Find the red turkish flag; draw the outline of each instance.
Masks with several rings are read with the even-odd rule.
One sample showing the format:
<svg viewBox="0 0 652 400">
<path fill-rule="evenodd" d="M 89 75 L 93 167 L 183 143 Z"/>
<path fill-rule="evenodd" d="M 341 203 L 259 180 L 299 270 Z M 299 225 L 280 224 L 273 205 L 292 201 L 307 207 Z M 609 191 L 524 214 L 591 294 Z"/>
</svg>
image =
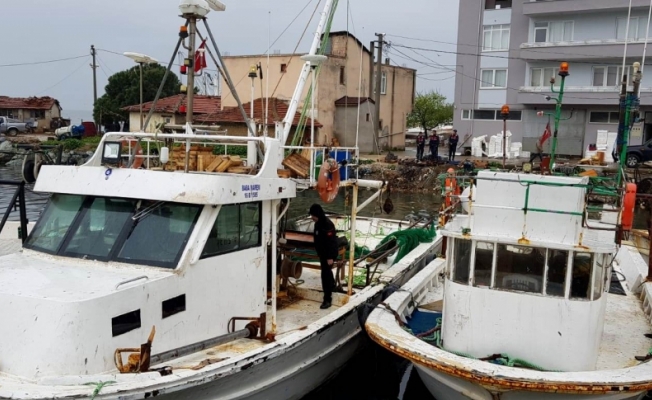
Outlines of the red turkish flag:
<svg viewBox="0 0 652 400">
<path fill-rule="evenodd" d="M 206 52 L 205 46 L 206 42 L 206 40 L 204 40 L 197 50 L 195 54 L 194 67 L 195 73 L 198 73 L 203 69 L 207 67 L 206 58 L 205 52 Z"/>
<path fill-rule="evenodd" d="M 549 123 L 548 123 L 541 138 L 539 143 L 542 145 L 544 144 L 547 139 L 548 139 L 552 136 L 552 132 L 551 132 Z"/>
</svg>

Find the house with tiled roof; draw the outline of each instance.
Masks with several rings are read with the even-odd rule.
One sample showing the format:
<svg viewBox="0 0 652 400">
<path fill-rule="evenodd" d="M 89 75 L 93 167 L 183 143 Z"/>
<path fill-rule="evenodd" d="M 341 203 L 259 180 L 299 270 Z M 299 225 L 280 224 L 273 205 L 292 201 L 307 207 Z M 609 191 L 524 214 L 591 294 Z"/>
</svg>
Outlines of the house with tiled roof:
<svg viewBox="0 0 652 400">
<path fill-rule="evenodd" d="M 289 101 L 274 98 L 259 98 L 254 100 L 254 119 L 259 135 L 263 132 L 266 124 L 269 135 L 274 135 L 275 123 L 283 120 L 287 113 L 289 106 Z M 242 113 L 238 107 L 226 107 L 219 112 L 197 115 L 194 120 L 194 123 L 204 125 L 217 125 L 228 132 L 229 135 L 233 135 L 244 136 L 248 134 L 248 128 Z M 291 136 L 300 123 L 300 113 L 296 113 L 292 125 Z M 309 135 L 312 123 L 311 119 L 307 117 L 304 122 L 305 130 Z M 248 117 L 251 115 L 251 101 L 242 105 Z M 319 130 L 324 126 L 316 119 L 314 124 L 317 138 L 319 138 Z M 265 112 L 267 106 L 268 112 Z"/>
<path fill-rule="evenodd" d="M 4 96 L 0 96 L 0 116 L 14 118 L 25 122 L 30 121 L 35 122 L 37 130 L 49 130 L 53 125 L 53 121 L 60 121 L 62 109 L 58 100 L 50 97 L 36 97 L 20 98 Z"/>
<path fill-rule="evenodd" d="M 150 123 L 148 131 L 153 131 L 157 125 L 162 123 L 171 124 L 184 124 L 186 120 L 187 97 L 184 93 L 160 99 L 156 102 Z M 222 110 L 221 97 L 217 96 L 195 95 L 194 98 L 193 112 L 195 116 L 213 114 Z M 129 112 L 130 131 L 135 132 L 140 131 L 140 105 L 137 104 L 125 107 L 122 110 Z M 143 104 L 143 119 L 145 119 L 152 108 L 153 102 L 148 102 Z"/>
</svg>

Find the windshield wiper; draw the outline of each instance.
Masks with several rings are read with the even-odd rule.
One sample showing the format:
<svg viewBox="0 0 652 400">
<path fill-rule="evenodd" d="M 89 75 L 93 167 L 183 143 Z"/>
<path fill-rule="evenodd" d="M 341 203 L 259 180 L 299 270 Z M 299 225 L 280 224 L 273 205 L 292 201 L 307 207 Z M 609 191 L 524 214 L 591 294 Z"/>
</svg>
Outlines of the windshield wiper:
<svg viewBox="0 0 652 400">
<path fill-rule="evenodd" d="M 147 216 L 157 209 L 164 205 L 166 203 L 162 201 L 158 201 L 138 211 L 131 217 L 133 221 L 137 221 Z"/>
</svg>

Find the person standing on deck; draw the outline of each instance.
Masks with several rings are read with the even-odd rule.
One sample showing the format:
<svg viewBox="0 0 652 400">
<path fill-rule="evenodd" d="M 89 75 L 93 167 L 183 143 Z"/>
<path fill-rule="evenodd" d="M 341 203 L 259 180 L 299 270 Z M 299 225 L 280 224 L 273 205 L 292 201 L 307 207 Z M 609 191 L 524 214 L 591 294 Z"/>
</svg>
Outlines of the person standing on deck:
<svg viewBox="0 0 652 400">
<path fill-rule="evenodd" d="M 326 309 L 331 307 L 332 299 L 332 294 L 335 284 L 334 277 L 332 271 L 333 265 L 338 256 L 338 241 L 334 224 L 325 214 L 321 206 L 317 204 L 313 204 L 310 208 L 309 214 L 314 222 L 314 242 L 316 251 L 320 261 L 322 286 L 324 294 L 324 299 L 320 309 Z"/>
<path fill-rule="evenodd" d="M 546 140 L 552 136 L 550 128 L 550 124 L 548 123 L 541 138 L 536 142 L 536 152 L 532 152 L 529 162 L 533 163 L 534 159 L 538 157 L 541 162 L 543 162 L 543 146 Z"/>
<path fill-rule="evenodd" d="M 419 134 L 416 140 L 417 150 L 417 155 L 416 157 L 417 161 L 421 161 L 423 158 L 425 146 L 425 138 L 423 133 L 419 133 Z"/>
<path fill-rule="evenodd" d="M 454 161 L 456 151 L 459 139 L 459 137 L 457 134 L 457 130 L 453 130 L 453 134 L 450 136 L 449 141 L 449 155 L 448 160 L 450 161 Z"/>
<path fill-rule="evenodd" d="M 437 130 L 433 130 L 429 140 L 429 144 L 431 155 L 431 159 L 436 162 L 438 161 L 438 158 L 439 138 L 436 131 Z"/>
</svg>

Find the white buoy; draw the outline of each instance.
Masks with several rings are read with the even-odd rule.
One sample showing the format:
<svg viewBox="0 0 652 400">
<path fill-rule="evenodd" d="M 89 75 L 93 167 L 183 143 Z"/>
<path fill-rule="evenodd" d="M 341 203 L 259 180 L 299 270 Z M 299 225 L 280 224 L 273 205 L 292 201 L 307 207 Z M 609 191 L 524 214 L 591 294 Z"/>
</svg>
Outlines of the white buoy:
<svg viewBox="0 0 652 400">
<path fill-rule="evenodd" d="M 461 204 L 464 210 L 467 214 L 472 214 L 472 212 L 469 202 L 469 198 L 471 194 L 471 186 L 470 186 L 466 188 L 465 188 L 459 197 L 460 201 Z M 473 202 L 477 192 L 477 188 L 474 184 L 472 187 L 473 193 L 471 202 Z"/>
<path fill-rule="evenodd" d="M 160 160 L 162 164 L 166 164 L 169 160 L 169 148 L 167 147 L 162 147 L 160 151 Z"/>
</svg>

